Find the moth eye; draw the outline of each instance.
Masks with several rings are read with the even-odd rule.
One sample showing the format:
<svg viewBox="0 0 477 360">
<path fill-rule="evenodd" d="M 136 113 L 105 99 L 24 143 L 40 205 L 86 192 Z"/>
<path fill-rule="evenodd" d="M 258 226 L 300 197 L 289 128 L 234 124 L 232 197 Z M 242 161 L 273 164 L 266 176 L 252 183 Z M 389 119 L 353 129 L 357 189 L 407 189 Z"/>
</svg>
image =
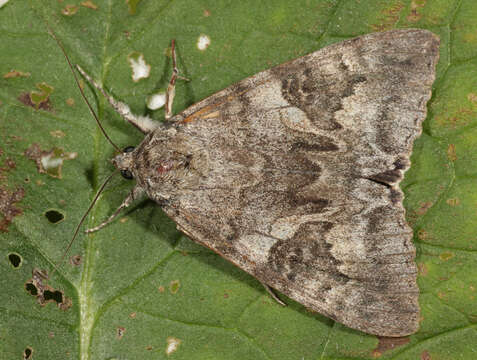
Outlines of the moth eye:
<svg viewBox="0 0 477 360">
<path fill-rule="evenodd" d="M 132 175 L 131 171 L 127 170 L 121 170 L 121 174 L 124 178 L 129 180 L 133 179 L 133 175 Z"/>
<path fill-rule="evenodd" d="M 133 146 L 128 146 L 124 148 L 123 151 L 124 153 L 128 153 L 134 151 L 135 147 Z"/>
</svg>

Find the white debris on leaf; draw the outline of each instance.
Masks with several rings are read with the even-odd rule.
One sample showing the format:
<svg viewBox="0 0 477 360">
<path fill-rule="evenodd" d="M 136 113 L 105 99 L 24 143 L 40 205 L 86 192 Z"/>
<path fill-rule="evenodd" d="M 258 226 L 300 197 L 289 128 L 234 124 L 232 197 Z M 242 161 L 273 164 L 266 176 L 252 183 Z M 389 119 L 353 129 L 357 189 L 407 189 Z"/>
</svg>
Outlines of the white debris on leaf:
<svg viewBox="0 0 477 360">
<path fill-rule="evenodd" d="M 173 337 L 168 337 L 167 339 L 167 343 L 166 354 L 169 355 L 176 351 L 179 346 L 181 342 L 181 340 Z"/>
<path fill-rule="evenodd" d="M 152 95 L 148 97 L 147 102 L 147 107 L 151 110 L 155 110 L 159 109 L 165 105 L 166 99 L 166 95 L 164 91 L 157 93 Z"/>
<path fill-rule="evenodd" d="M 39 159 L 40 171 L 48 174 L 53 177 L 58 178 L 62 177 L 61 173 L 62 167 L 64 160 L 71 160 L 76 158 L 78 154 L 75 152 L 69 153 L 62 150 L 63 149 L 55 148 L 48 153 L 44 153 Z"/>
<path fill-rule="evenodd" d="M 49 154 L 45 156 L 41 157 L 40 161 L 44 169 L 47 171 L 50 169 L 58 167 L 62 165 L 64 160 L 71 160 L 76 158 L 78 153 L 74 152 L 72 153 L 65 153 L 60 156 L 54 153 Z"/>
<path fill-rule="evenodd" d="M 132 78 L 135 83 L 142 79 L 149 77 L 151 66 L 147 64 L 142 53 L 134 52 L 128 55 L 128 59 L 130 66 L 132 70 Z"/>
<path fill-rule="evenodd" d="M 210 44 L 211 43 L 211 39 L 206 35 L 202 34 L 203 35 L 200 35 L 197 41 L 197 48 L 202 51 L 206 50 Z"/>
<path fill-rule="evenodd" d="M 48 155 L 41 158 L 41 163 L 43 167 L 46 171 L 50 169 L 59 167 L 63 162 L 63 158 L 55 158 L 51 155 Z"/>
<path fill-rule="evenodd" d="M 9 0 L 0 0 L 0 8 L 4 6 Z"/>
</svg>

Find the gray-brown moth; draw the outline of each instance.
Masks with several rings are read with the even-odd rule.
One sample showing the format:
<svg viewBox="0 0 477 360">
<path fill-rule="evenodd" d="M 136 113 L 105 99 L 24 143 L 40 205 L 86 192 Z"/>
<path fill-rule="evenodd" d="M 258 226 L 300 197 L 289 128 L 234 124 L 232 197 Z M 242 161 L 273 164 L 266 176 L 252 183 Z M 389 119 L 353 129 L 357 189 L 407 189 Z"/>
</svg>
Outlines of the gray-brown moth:
<svg viewBox="0 0 477 360">
<path fill-rule="evenodd" d="M 175 65 L 166 100 L 166 124 L 154 123 L 132 114 L 126 105 L 113 99 L 80 69 L 84 76 L 102 91 L 117 111 L 146 135 L 136 148 L 128 148 L 112 160 L 125 177 L 137 180 L 133 191 L 110 219 L 92 230 L 99 229 L 142 193 L 157 202 L 183 233 L 221 255 L 265 284 L 276 289 L 309 308 L 353 328 L 383 336 L 404 336 L 417 331 L 419 318 L 418 291 L 416 280 L 415 249 L 411 241 L 413 233 L 406 222 L 399 183 L 410 164 L 409 158 L 414 140 L 421 132 L 421 122 L 426 118 L 426 104 L 430 97 L 438 58 L 439 38 L 429 31 L 410 29 L 370 34 L 329 46 L 313 53 L 257 74 L 225 89 L 192 106 L 178 115 L 172 116 L 171 109 L 177 72 Z"/>
</svg>

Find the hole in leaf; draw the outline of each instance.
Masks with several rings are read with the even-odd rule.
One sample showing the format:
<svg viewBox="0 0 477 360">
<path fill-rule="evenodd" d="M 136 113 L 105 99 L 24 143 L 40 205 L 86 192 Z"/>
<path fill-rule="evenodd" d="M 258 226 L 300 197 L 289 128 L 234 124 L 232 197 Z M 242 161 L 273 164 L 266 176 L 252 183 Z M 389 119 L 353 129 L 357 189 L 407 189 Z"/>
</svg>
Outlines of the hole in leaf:
<svg viewBox="0 0 477 360">
<path fill-rule="evenodd" d="M 58 211 L 56 210 L 49 210 L 45 212 L 45 216 L 48 220 L 51 224 L 52 223 L 56 224 L 60 222 L 64 219 L 64 215 Z"/>
<path fill-rule="evenodd" d="M 56 302 L 57 303 L 62 303 L 63 301 L 63 294 L 59 291 L 55 291 L 45 290 L 44 293 L 44 300 L 47 301 L 52 300 Z"/>
<path fill-rule="evenodd" d="M 74 266 L 78 266 L 81 265 L 82 259 L 81 255 L 75 255 L 70 258 L 70 264 Z"/>
<path fill-rule="evenodd" d="M 23 357 L 25 360 L 29 359 L 32 359 L 33 349 L 31 347 L 28 347 L 24 350 Z"/>
<path fill-rule="evenodd" d="M 18 268 L 20 267 L 22 263 L 22 259 L 20 255 L 16 253 L 10 253 L 9 255 L 8 253 L 8 258 L 10 262 L 10 263 L 14 268 Z"/>
<path fill-rule="evenodd" d="M 37 287 L 33 284 L 29 282 L 25 284 L 25 288 L 27 292 L 29 292 L 32 296 L 36 296 L 38 295 L 38 291 Z"/>
<path fill-rule="evenodd" d="M 45 282 L 48 280 L 48 273 L 44 270 L 34 268 L 32 272 L 32 278 L 25 283 L 25 287 L 26 291 L 36 298 L 38 303 L 42 306 L 45 306 L 48 302 L 55 302 L 58 308 L 65 311 L 72 307 L 72 303 L 71 299 L 64 295 L 62 291 L 54 289 Z"/>
<path fill-rule="evenodd" d="M 117 328 L 117 338 L 120 339 L 123 337 L 126 330 L 125 328 L 120 326 L 120 327 Z"/>
</svg>

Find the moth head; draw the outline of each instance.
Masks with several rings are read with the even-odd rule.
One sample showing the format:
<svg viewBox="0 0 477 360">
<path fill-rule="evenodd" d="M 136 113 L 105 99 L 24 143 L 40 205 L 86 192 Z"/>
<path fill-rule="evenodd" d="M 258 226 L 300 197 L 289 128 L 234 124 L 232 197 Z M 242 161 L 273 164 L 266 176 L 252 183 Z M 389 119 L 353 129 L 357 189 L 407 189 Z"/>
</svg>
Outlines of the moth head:
<svg viewBox="0 0 477 360">
<path fill-rule="evenodd" d="M 124 148 L 122 153 L 114 157 L 112 161 L 116 168 L 120 170 L 121 174 L 124 178 L 129 180 L 134 178 L 133 173 L 131 170 L 133 163 L 133 151 L 136 149 L 132 146 L 127 146 L 129 147 Z"/>
</svg>

